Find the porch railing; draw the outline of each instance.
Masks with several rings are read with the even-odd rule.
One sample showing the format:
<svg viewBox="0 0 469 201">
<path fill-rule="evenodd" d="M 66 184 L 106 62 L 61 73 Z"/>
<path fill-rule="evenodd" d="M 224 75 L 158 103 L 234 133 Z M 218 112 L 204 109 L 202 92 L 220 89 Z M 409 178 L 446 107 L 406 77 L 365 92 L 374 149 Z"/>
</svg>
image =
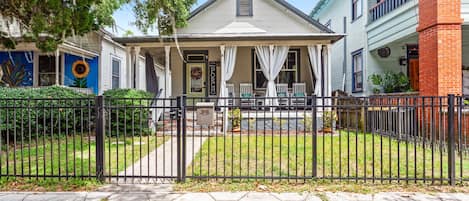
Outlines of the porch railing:
<svg viewBox="0 0 469 201">
<path fill-rule="evenodd" d="M 412 0 L 381 0 L 380 2 L 375 5 L 369 10 L 370 22 L 373 22 L 377 20 L 391 12 L 403 5 L 411 1 Z"/>
</svg>

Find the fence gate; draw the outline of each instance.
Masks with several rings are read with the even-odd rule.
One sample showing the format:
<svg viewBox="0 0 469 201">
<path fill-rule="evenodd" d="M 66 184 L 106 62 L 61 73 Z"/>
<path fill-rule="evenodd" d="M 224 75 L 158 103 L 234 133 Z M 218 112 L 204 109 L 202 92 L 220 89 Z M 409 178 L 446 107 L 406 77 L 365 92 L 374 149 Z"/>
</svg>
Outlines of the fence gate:
<svg viewBox="0 0 469 201">
<path fill-rule="evenodd" d="M 97 101 L 97 105 L 99 113 L 97 119 L 97 164 L 98 170 L 102 170 L 97 175 L 108 182 L 115 183 L 158 183 L 169 182 L 178 179 L 181 163 L 180 149 L 181 147 L 181 127 L 180 108 L 175 99 L 117 99 L 98 97 Z"/>
</svg>

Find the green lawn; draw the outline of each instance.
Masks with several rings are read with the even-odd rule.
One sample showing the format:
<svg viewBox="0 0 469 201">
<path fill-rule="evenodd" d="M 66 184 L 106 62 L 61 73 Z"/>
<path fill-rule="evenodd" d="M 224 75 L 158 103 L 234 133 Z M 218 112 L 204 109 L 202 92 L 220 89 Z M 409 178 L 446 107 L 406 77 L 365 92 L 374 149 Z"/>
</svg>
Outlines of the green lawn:
<svg viewBox="0 0 469 201">
<path fill-rule="evenodd" d="M 352 178 L 359 177 L 407 178 L 432 178 L 432 167 L 434 178 L 447 178 L 447 152 L 440 152 L 436 144 L 432 156 L 432 149 L 428 143 L 424 147 L 420 144 L 416 146 L 411 142 L 401 141 L 369 134 L 348 134 L 343 131 L 341 135 L 333 136 L 317 136 L 317 177 L 322 178 L 336 178 L 342 177 Z M 277 177 L 311 177 L 313 173 L 313 149 L 312 136 L 299 136 L 283 134 L 280 136 L 240 136 L 212 137 L 206 141 L 199 153 L 195 157 L 193 163 L 187 170 L 187 176 L 228 176 L 241 177 L 245 176 L 254 177 L 258 176 Z M 457 178 L 461 177 L 461 170 L 464 178 L 469 178 L 469 155 L 465 154 L 462 167 L 459 156 L 456 156 L 456 164 Z"/>
<path fill-rule="evenodd" d="M 36 176 L 49 175 L 76 176 L 81 177 L 94 176 L 96 171 L 96 144 L 94 138 L 88 139 L 87 134 L 82 137 L 78 136 L 74 137 L 46 138 L 38 138 L 37 146 L 34 137 L 29 144 L 29 140 L 24 140 L 22 146 L 20 141 L 17 141 L 16 150 L 12 144 L 8 147 L 8 161 L 7 158 L 7 150 L 6 145 L 2 145 L 3 152 L 0 158 L 1 170 L 1 175 L 23 175 L 21 174 Z M 105 147 L 105 173 L 115 175 L 153 150 L 166 141 L 163 137 L 147 136 L 135 137 L 106 138 Z"/>
</svg>

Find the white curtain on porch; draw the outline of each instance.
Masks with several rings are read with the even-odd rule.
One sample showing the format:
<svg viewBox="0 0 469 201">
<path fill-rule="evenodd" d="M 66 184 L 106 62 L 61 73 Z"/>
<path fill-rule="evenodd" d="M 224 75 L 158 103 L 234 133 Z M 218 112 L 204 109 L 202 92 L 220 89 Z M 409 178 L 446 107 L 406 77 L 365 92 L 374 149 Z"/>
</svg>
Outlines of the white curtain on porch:
<svg viewBox="0 0 469 201">
<path fill-rule="evenodd" d="M 308 45 L 308 50 L 312 71 L 313 75 L 315 79 L 315 85 L 313 86 L 314 90 L 314 94 L 318 97 L 317 102 L 318 105 L 323 105 L 321 104 L 329 105 L 332 103 L 330 98 L 323 99 L 320 97 L 332 97 L 331 72 L 331 45 L 324 46 L 322 45 Z"/>
<path fill-rule="evenodd" d="M 275 82 L 276 78 L 280 72 L 285 62 L 288 55 L 289 47 L 287 46 L 275 46 L 271 45 L 269 46 L 256 46 L 256 51 L 257 57 L 261 66 L 261 69 L 268 82 L 266 93 L 266 97 L 273 98 L 277 97 Z M 265 104 L 269 106 L 269 105 L 278 106 L 278 99 L 268 99 Z"/>
<path fill-rule="evenodd" d="M 322 83 L 321 66 L 321 55 L 322 45 L 309 45 L 308 48 L 309 57 L 311 65 L 312 73 L 315 80 L 313 88 L 314 90 L 314 94 L 318 96 L 322 95 L 322 90 L 320 84 Z"/>
<path fill-rule="evenodd" d="M 228 90 L 226 86 L 226 82 L 231 79 L 232 75 L 233 75 L 236 61 L 237 50 L 237 46 L 232 46 L 224 47 L 226 46 L 222 46 L 220 47 L 221 53 L 221 70 L 220 89 L 220 93 L 219 97 L 222 98 L 219 103 L 220 105 L 225 106 L 227 101 L 226 99 L 222 99 L 228 97 Z"/>
</svg>

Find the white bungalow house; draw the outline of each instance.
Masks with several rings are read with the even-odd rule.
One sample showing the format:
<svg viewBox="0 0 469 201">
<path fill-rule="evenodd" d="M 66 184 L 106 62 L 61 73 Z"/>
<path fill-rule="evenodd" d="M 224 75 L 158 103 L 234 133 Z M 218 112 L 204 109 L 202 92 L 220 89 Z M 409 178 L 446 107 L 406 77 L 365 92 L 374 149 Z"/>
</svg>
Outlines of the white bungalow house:
<svg viewBox="0 0 469 201">
<path fill-rule="evenodd" d="M 227 83 L 233 84 L 236 96 L 240 96 L 239 87 L 242 83 L 252 84 L 253 88 L 257 95 L 272 97 L 277 96 L 275 87 L 277 83 L 288 84 L 290 91 L 293 83 L 305 83 L 307 95 L 331 96 L 331 79 L 341 79 L 331 77 L 331 44 L 342 38 L 343 34 L 336 34 L 326 27 L 283 0 L 209 0 L 191 13 L 187 27 L 178 29 L 173 36 L 118 37 L 113 39 L 134 51 L 132 52 L 145 54 L 153 59 L 157 66 L 164 66 L 164 70 L 157 68 L 156 78 L 149 78 L 153 73 L 147 71 L 147 83 L 156 86 L 164 91 L 165 97 L 173 97 L 185 94 L 189 97 L 227 97 Z"/>
<path fill-rule="evenodd" d="M 34 43 L 19 43 L 14 50 L 4 48 L 0 46 L 0 83 L 5 86 L 16 87 L 38 87 L 54 85 L 61 85 L 71 87 L 77 90 L 88 93 L 100 94 L 109 89 L 116 88 L 131 88 L 146 89 L 145 76 L 145 59 L 143 56 L 135 57 L 130 57 L 131 50 L 116 42 L 112 38 L 112 34 L 103 29 L 102 30 L 89 33 L 84 36 L 71 37 L 61 44 L 56 52 L 45 53 L 37 49 Z M 13 24 L 6 25 L 6 21 L 0 19 L 0 29 L 7 31 L 13 36 L 20 35 L 19 28 Z"/>
</svg>

